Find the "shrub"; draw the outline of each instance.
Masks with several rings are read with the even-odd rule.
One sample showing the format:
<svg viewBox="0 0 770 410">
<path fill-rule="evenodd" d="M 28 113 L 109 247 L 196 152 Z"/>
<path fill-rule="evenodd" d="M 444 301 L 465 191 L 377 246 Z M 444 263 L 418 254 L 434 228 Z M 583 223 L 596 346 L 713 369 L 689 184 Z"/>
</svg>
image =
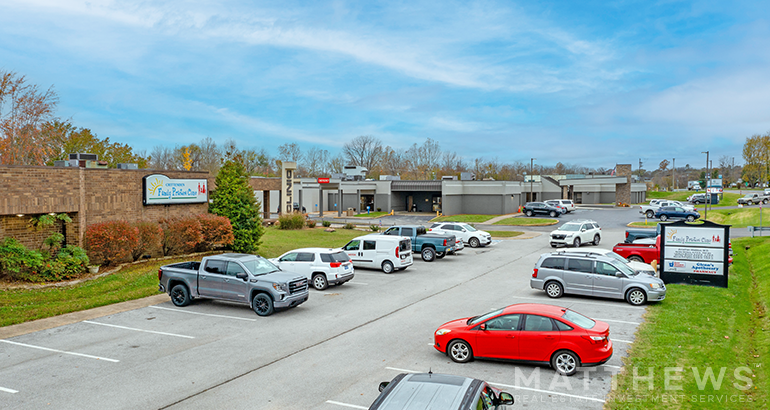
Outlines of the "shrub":
<svg viewBox="0 0 770 410">
<path fill-rule="evenodd" d="M 351 230 L 356 228 L 356 226 L 352 223 L 347 223 L 344 225 L 344 229 L 351 229 Z"/>
<path fill-rule="evenodd" d="M 381 212 L 382 210 L 382 209 L 378 207 L 376 210 L 378 211 L 376 212 Z"/>
<path fill-rule="evenodd" d="M 305 220 L 304 216 L 300 213 L 296 212 L 290 213 L 284 213 L 279 216 L 279 229 L 290 230 L 302 229 L 305 225 Z"/>
<path fill-rule="evenodd" d="M 159 224 L 156 222 L 141 221 L 134 224 L 134 225 L 138 230 L 138 245 L 132 251 L 132 257 L 134 261 L 139 260 L 143 255 L 148 254 L 152 255 L 155 251 L 162 251 L 163 231 Z"/>
<path fill-rule="evenodd" d="M 322 222 L 322 226 L 325 227 L 329 227 L 331 226 L 331 222 L 329 221 L 323 220 Z"/>
<path fill-rule="evenodd" d="M 40 271 L 40 279 L 48 281 L 57 281 L 70 279 L 79 276 L 85 272 L 89 263 L 89 259 L 84 250 L 80 247 L 68 245 L 59 251 L 54 259 L 47 261 Z"/>
<path fill-rule="evenodd" d="M 203 214 L 198 217 L 201 228 L 202 240 L 196 248 L 200 251 L 212 250 L 216 246 L 224 246 L 231 245 L 234 241 L 233 229 L 230 221 L 227 217 L 210 214 Z"/>
<path fill-rule="evenodd" d="M 309 219 L 306 222 L 307 227 L 310 228 L 315 228 L 315 227 L 317 223 L 315 220 Z"/>
<path fill-rule="evenodd" d="M 29 250 L 14 238 L 10 237 L 0 243 L 0 276 L 6 276 L 13 280 L 35 280 L 44 262 L 44 257 L 39 251 L 33 250 Z"/>
<path fill-rule="evenodd" d="M 91 259 L 108 266 L 112 264 L 132 259 L 132 251 L 138 246 L 139 240 L 139 233 L 137 228 L 125 221 L 111 221 L 89 225 L 86 230 L 85 235 L 88 253 Z"/>
<path fill-rule="evenodd" d="M 197 217 L 180 217 L 178 218 L 165 218 L 160 220 L 160 224 L 163 231 L 163 240 L 162 247 L 164 255 L 191 253 L 202 240 L 201 225 Z"/>
<path fill-rule="evenodd" d="M 370 225 L 370 227 L 369 227 L 371 231 L 375 232 L 379 232 L 380 228 L 378 225 Z"/>
</svg>

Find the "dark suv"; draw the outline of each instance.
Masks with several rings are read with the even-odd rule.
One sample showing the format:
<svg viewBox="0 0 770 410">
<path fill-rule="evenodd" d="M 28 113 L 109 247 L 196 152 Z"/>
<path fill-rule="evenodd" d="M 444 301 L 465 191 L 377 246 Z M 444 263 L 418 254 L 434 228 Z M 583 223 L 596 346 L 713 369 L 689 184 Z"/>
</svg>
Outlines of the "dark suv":
<svg viewBox="0 0 770 410">
<path fill-rule="evenodd" d="M 488 410 L 509 408 L 505 405 L 514 404 L 513 395 L 491 387 L 485 381 L 466 377 L 430 373 L 400 374 L 391 381 L 381 383 L 379 389 L 381 393 L 368 410 L 456 410 L 481 409 Z"/>
<path fill-rule="evenodd" d="M 535 214 L 540 214 L 549 215 L 552 217 L 556 217 L 561 215 L 562 213 L 561 209 L 547 204 L 542 202 L 529 202 L 524 205 L 523 210 L 524 214 L 529 217 L 533 216 Z"/>
</svg>

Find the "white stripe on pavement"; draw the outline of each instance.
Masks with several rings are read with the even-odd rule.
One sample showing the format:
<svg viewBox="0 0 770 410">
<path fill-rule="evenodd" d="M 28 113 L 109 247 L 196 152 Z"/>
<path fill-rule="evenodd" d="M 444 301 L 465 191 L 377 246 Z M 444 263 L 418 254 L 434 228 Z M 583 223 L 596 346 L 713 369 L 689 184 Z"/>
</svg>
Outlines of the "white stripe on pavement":
<svg viewBox="0 0 770 410">
<path fill-rule="evenodd" d="M 191 339 L 195 339 L 193 336 L 189 336 L 169 333 L 156 331 L 146 330 L 128 327 L 121 326 L 110 324 L 95 322 L 86 320 L 82 322 L 97 325 L 122 329 L 127 330 L 142 332 L 163 335 L 178 337 Z"/>
<path fill-rule="evenodd" d="M 365 283 L 349 281 L 350 282 L 346 282 L 347 284 L 360 285 L 367 285 L 369 284 Z"/>
<path fill-rule="evenodd" d="M 367 407 L 366 407 L 350 404 L 335 401 L 329 400 L 327 400 L 326 403 L 332 404 L 345 407 L 359 409 L 366 410 L 369 408 Z"/>
<path fill-rule="evenodd" d="M 38 349 L 48 351 L 65 354 L 84 357 L 89 358 L 108 361 L 117 363 L 119 360 L 95 356 L 84 354 L 53 349 L 44 347 L 31 345 L 22 343 L 14 342 L 7 340 L 0 340 L 2 342 L 16 345 L 26 347 Z"/>
<path fill-rule="evenodd" d="M 408 373 L 420 373 L 420 372 L 412 370 L 404 369 L 389 367 L 385 367 L 386 369 L 391 370 Z"/>
<path fill-rule="evenodd" d="M 612 368 L 621 369 L 621 366 L 607 365 L 605 364 L 601 366 L 606 367 Z"/>
<path fill-rule="evenodd" d="M 189 310 L 175 309 L 157 306 L 149 306 L 150 308 L 166 310 L 183 313 L 185 313 L 204 316 L 215 317 L 233 319 L 240 320 L 251 321 L 253 322 L 258 320 L 256 319 L 246 318 L 221 315 L 210 314 L 188 311 Z"/>
<path fill-rule="evenodd" d="M 0 391 L 3 392 L 14 394 L 19 392 L 18 391 L 11 389 L 0 387 Z"/>
</svg>

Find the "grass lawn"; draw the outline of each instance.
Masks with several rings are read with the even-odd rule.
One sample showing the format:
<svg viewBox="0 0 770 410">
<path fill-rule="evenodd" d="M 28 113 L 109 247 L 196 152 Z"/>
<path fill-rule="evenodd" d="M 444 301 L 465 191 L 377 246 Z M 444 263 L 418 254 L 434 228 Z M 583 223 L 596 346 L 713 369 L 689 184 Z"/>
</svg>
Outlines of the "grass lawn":
<svg viewBox="0 0 770 410">
<path fill-rule="evenodd" d="M 474 223 L 485 222 L 500 215 L 487 215 L 465 214 L 461 214 L 459 215 L 443 216 L 432 219 L 431 222 L 459 222 Z"/>
<path fill-rule="evenodd" d="M 624 361 L 624 370 L 614 378 L 617 384 L 607 398 L 606 409 L 767 409 L 770 392 L 770 319 L 768 315 L 768 302 L 770 298 L 770 238 L 737 238 L 732 240 L 736 259 L 730 270 L 729 285 L 726 289 L 702 286 L 670 284 L 668 288 L 666 301 L 648 306 L 644 324 L 639 326 L 634 343 Z M 640 378 L 652 374 L 652 386 Z M 666 368 L 669 375 L 668 390 L 666 383 Z M 711 370 L 714 379 L 706 379 Z M 635 383 L 634 368 L 638 376 Z"/>
<path fill-rule="evenodd" d="M 648 201 L 645 204 L 649 203 L 649 199 L 665 199 L 676 200 L 687 204 L 687 198 L 695 193 L 695 191 L 680 192 L 654 191 L 648 191 L 647 196 Z M 736 206 L 737 204 L 737 199 L 744 195 L 734 193 L 724 193 L 720 203 L 712 205 L 713 207 Z M 701 213 L 706 204 L 697 204 L 696 207 Z M 699 191 L 700 194 L 706 191 Z"/>
<path fill-rule="evenodd" d="M 528 226 L 551 225 L 556 224 L 559 222 L 557 219 L 543 218 L 517 217 L 510 217 L 494 223 L 494 225 L 524 226 Z"/>
<path fill-rule="evenodd" d="M 369 213 L 363 213 L 354 215 L 354 217 L 367 218 L 377 218 L 385 215 L 389 215 L 389 212 L 371 212 Z"/>
<path fill-rule="evenodd" d="M 502 238 L 506 238 L 515 237 L 523 234 L 523 232 L 517 231 L 486 231 L 489 232 L 492 237 Z"/>
<path fill-rule="evenodd" d="M 637 221 L 629 224 L 629 226 L 633 227 L 652 228 L 656 228 L 659 222 L 660 221 L 651 221 L 645 222 L 641 221 Z"/>
<path fill-rule="evenodd" d="M 19 290 L 0 290 L 0 327 L 58 315 L 141 298 L 157 294 L 158 282 L 157 273 L 159 266 L 189 260 L 186 255 L 175 259 L 153 260 L 135 265 L 130 265 L 111 275 L 76 285 L 41 289 Z M 281 230 L 274 228 L 267 228 L 258 252 L 262 256 L 270 258 L 278 256 L 289 250 L 304 247 L 341 247 L 354 237 L 366 234 L 364 231 L 339 229 L 332 233 L 326 232 L 321 226 L 313 229 L 293 230 Z"/>
<path fill-rule="evenodd" d="M 744 228 L 748 226 L 759 226 L 759 220 L 760 210 L 757 205 L 752 207 L 746 207 L 738 209 L 709 210 L 708 215 L 708 220 L 716 223 L 733 225 L 731 226 L 738 228 Z M 770 226 L 770 210 L 768 206 L 763 206 L 762 211 L 762 226 Z M 702 210 L 698 210 L 703 218 L 706 213 Z"/>
</svg>

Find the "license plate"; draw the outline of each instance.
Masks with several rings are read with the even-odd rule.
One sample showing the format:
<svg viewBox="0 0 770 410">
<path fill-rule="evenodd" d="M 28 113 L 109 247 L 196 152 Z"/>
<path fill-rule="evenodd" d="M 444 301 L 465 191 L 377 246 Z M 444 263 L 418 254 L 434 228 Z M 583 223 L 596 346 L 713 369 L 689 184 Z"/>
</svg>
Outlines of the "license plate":
<svg viewBox="0 0 770 410">
<path fill-rule="evenodd" d="M 348 270 L 350 267 L 347 265 L 345 265 L 344 268 L 346 270 Z"/>
</svg>

